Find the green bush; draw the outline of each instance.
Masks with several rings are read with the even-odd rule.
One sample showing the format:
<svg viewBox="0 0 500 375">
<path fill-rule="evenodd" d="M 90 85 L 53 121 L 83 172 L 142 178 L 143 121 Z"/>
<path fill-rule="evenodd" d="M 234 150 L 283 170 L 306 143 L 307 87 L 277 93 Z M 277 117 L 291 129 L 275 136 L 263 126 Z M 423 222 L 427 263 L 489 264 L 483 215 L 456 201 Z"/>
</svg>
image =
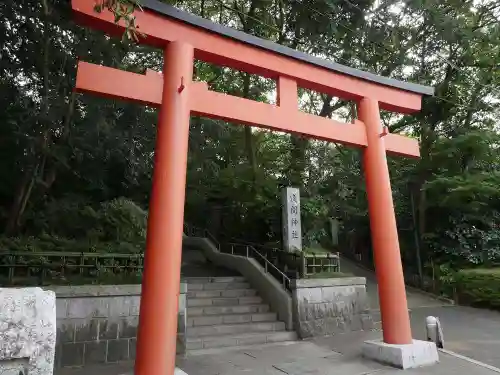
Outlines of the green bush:
<svg viewBox="0 0 500 375">
<path fill-rule="evenodd" d="M 146 236 L 147 220 L 147 212 L 130 200 L 123 198 L 119 198 L 108 202 L 104 202 L 101 206 L 98 212 L 99 216 L 99 223 L 107 240 L 116 241 L 121 241 L 135 243 L 144 241 Z"/>
<path fill-rule="evenodd" d="M 142 245 L 145 240 L 147 224 L 147 212 L 132 201 L 124 198 L 119 198 L 104 202 L 96 207 L 76 196 L 50 201 L 39 211 L 34 213 L 29 225 L 30 229 L 29 233 L 35 237 L 41 237 L 44 233 L 48 233 L 51 240 L 58 237 L 75 239 L 90 243 L 94 246 L 98 246 L 102 242 L 128 242 L 134 245 Z"/>
<path fill-rule="evenodd" d="M 134 283 L 138 281 L 143 271 L 139 267 L 141 260 L 137 257 L 89 256 L 81 257 L 79 253 L 114 254 L 137 254 L 143 252 L 145 244 L 137 242 L 133 243 L 127 242 L 111 241 L 93 243 L 85 239 L 68 239 L 46 234 L 39 237 L 0 237 L 0 286 L 25 285 L 71 284 L 107 284 Z M 82 260 L 85 266 L 80 268 Z M 14 252 L 18 255 L 13 257 Z"/>
<path fill-rule="evenodd" d="M 496 309 L 500 309 L 500 268 L 493 268 L 489 269 L 471 269 L 458 271 L 455 275 L 455 283 L 457 295 L 459 302 L 479 307 L 487 307 Z"/>
<path fill-rule="evenodd" d="M 99 220 L 99 214 L 86 200 L 78 196 L 70 196 L 56 200 L 50 200 L 39 210 L 31 212 L 28 225 L 29 233 L 37 237 L 44 233 L 69 238 L 85 238 L 90 230 L 95 227 Z"/>
</svg>

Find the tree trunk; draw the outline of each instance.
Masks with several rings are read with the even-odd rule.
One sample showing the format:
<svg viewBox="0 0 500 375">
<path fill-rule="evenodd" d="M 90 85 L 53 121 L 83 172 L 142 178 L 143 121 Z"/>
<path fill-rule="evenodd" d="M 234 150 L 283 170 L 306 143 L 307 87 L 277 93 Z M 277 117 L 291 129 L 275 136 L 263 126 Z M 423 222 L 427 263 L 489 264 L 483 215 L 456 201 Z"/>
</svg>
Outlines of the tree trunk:
<svg viewBox="0 0 500 375">
<path fill-rule="evenodd" d="M 31 169 L 26 170 L 16 191 L 4 232 L 6 236 L 11 236 L 16 233 L 21 215 L 23 210 L 23 205 L 25 208 L 26 201 L 31 193 L 34 181 L 36 177 L 38 166 L 38 162 L 35 167 Z"/>
</svg>

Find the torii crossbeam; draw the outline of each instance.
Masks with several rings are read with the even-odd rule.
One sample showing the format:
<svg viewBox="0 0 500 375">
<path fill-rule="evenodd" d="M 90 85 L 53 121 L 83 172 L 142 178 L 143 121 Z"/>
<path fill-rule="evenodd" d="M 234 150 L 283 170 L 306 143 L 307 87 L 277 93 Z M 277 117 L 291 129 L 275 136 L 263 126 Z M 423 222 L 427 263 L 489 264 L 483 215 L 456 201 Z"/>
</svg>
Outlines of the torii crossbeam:
<svg viewBox="0 0 500 375">
<path fill-rule="evenodd" d="M 136 12 L 136 22 L 144 36 L 139 42 L 164 49 L 164 67 L 162 73 L 149 71 L 142 75 L 82 62 L 78 66 L 76 90 L 106 97 L 129 100 L 160 108 L 155 155 L 153 184 L 150 203 L 135 371 L 136 375 L 173 374 L 174 369 L 183 225 L 189 122 L 189 117 L 193 114 L 302 135 L 361 148 L 363 152 L 370 221 L 378 282 L 384 342 L 394 344 L 410 344 L 412 340 L 386 154 L 419 157 L 418 140 L 383 131 L 380 120 L 380 108 L 407 114 L 420 110 L 422 95 L 433 95 L 433 88 L 390 79 L 322 60 L 208 21 L 154 0 L 140 0 L 144 11 Z M 277 80 L 277 106 L 210 91 L 205 83 L 192 81 L 194 58 Z M 358 118 L 353 124 L 345 124 L 298 111 L 297 86 L 358 102 Z M 109 11 L 94 12 L 95 0 L 72 0 L 73 11 L 80 23 L 114 35 L 122 35 L 125 25 L 115 23 L 113 15 Z"/>
</svg>

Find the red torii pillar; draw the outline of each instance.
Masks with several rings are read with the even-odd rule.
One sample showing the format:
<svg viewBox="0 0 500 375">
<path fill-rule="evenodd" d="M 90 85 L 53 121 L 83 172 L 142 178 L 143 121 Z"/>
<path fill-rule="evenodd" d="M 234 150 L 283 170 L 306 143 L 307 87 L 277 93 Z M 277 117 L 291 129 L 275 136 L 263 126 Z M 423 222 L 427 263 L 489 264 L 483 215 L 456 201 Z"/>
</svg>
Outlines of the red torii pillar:
<svg viewBox="0 0 500 375">
<path fill-rule="evenodd" d="M 135 371 L 136 374 L 173 373 L 175 365 L 178 301 L 180 278 L 183 230 L 186 173 L 187 165 L 190 112 L 189 99 L 193 70 L 193 46 L 180 42 L 172 42 L 166 47 L 164 55 L 163 86 L 155 150 L 154 170 L 148 220 L 146 251 L 142 287 Z M 158 361 L 162 361 L 162 366 L 158 369 Z M 165 357 L 165 362 L 159 358 Z"/>
<path fill-rule="evenodd" d="M 160 108 L 148 226 L 135 371 L 136 375 L 174 374 L 183 223 L 186 171 L 190 115 L 194 114 L 318 138 L 363 149 L 370 220 L 379 292 L 384 342 L 391 344 L 412 344 L 412 339 L 386 153 L 419 158 L 419 149 L 417 140 L 382 131 L 379 109 L 409 113 L 420 109 L 422 95 L 432 94 L 432 89 L 380 77 L 336 64 L 326 63 L 289 49 L 208 22 L 153 0 L 141 0 L 145 11 L 136 13 L 137 23 L 146 37 L 140 41 L 164 49 L 163 75 L 148 70 L 145 76 L 82 62 L 78 65 L 76 90 L 107 97 L 130 100 Z M 194 58 L 273 78 L 278 82 L 278 106 L 271 105 L 210 91 L 205 83 L 192 82 Z M 297 111 L 297 85 L 358 102 L 359 120 L 349 125 Z M 79 22 L 115 35 L 123 33 L 123 25 L 114 23 L 113 15 L 108 12 L 95 13 L 93 0 L 72 0 L 72 6 Z"/>
<path fill-rule="evenodd" d="M 378 101 L 368 98 L 363 98 L 358 105 L 358 116 L 365 123 L 368 146 L 364 151 L 363 158 L 369 213 L 375 267 L 378 284 L 379 301 L 382 321 L 384 341 L 393 344 L 407 344 L 412 342 L 411 328 L 409 318 L 399 244 L 389 173 L 380 118 Z"/>
</svg>

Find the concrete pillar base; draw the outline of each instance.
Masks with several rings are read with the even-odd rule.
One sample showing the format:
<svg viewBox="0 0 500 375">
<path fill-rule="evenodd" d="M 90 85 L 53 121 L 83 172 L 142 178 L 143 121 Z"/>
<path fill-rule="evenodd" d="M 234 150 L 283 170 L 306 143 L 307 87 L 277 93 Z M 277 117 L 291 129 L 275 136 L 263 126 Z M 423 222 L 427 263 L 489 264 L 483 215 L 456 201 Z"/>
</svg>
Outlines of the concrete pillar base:
<svg viewBox="0 0 500 375">
<path fill-rule="evenodd" d="M 414 339 L 412 344 L 400 345 L 384 343 L 382 340 L 370 340 L 364 342 L 362 349 L 363 356 L 370 359 L 402 369 L 407 369 L 430 365 L 439 362 L 438 350 L 434 342 L 415 340 Z"/>
</svg>

